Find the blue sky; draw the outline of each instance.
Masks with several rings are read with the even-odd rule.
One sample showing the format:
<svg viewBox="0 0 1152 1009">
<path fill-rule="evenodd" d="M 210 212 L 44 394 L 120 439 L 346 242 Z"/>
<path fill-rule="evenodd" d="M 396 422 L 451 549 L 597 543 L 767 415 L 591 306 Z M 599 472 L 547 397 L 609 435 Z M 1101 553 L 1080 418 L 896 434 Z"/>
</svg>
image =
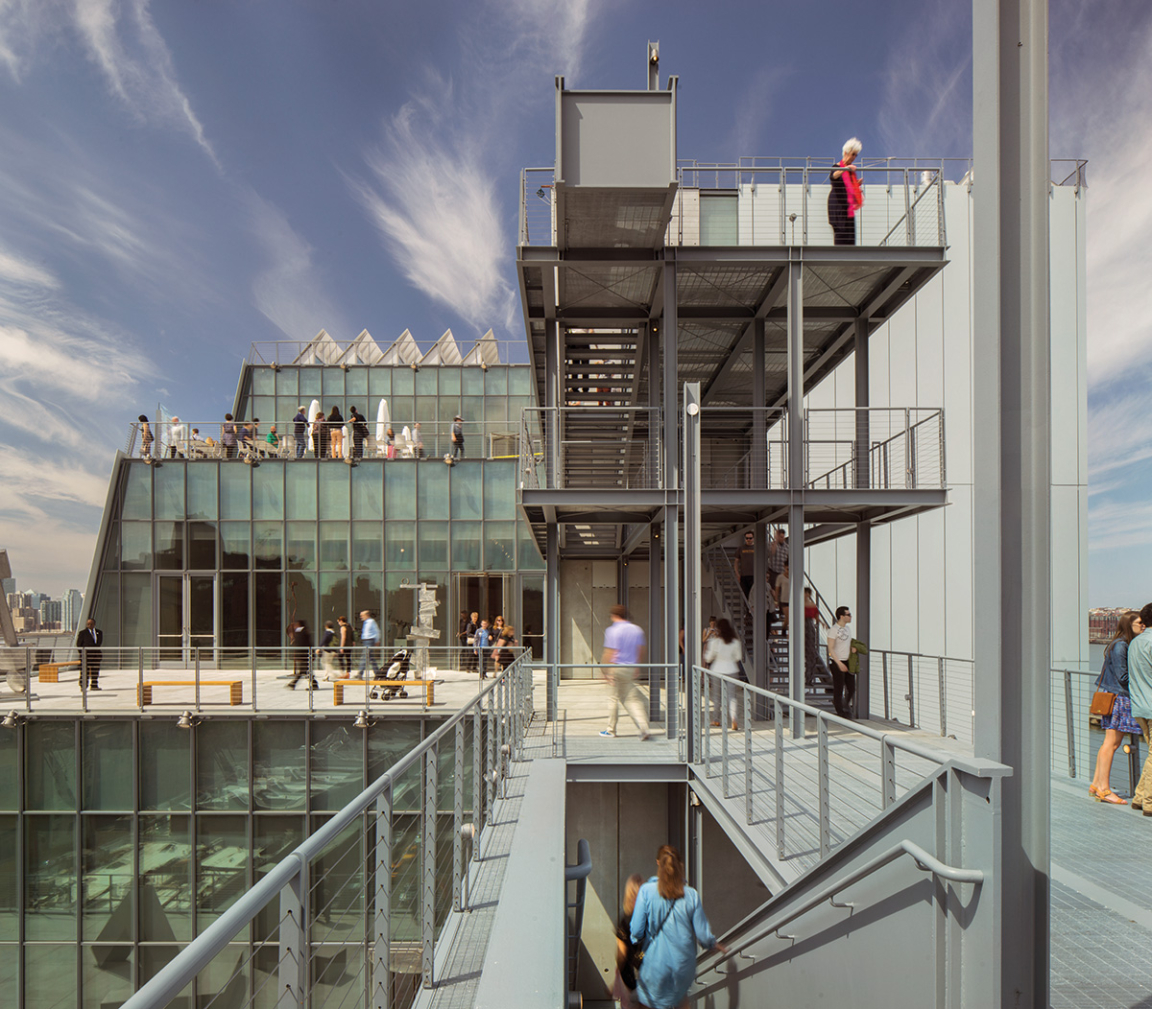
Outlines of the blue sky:
<svg viewBox="0 0 1152 1009">
<path fill-rule="evenodd" d="M 870 5 L 829 0 L 800 4 L 504 0 L 417 4 L 363 0 L 250 0 L 227 3 L 150 3 L 144 0 L 0 0 L 0 534 L 22 587 L 55 593 L 85 584 L 112 456 L 130 420 L 161 402 L 186 419 L 218 418 L 232 403 L 240 363 L 253 341 L 309 339 L 321 328 L 344 340 L 366 328 L 383 344 L 408 328 L 424 343 L 450 328 L 463 343 L 492 328 L 500 339 L 521 339 L 513 264 L 519 167 L 552 162 L 554 74 L 564 74 L 572 87 L 642 87 L 646 40 L 661 41 L 661 76 L 680 75 L 680 156 L 727 162 L 743 155 L 833 155 L 845 136 L 859 134 L 868 156 L 968 156 L 971 92 L 969 6 L 961 0 L 896 0 Z M 1152 405 L 1148 368 L 1147 246 L 1152 199 L 1141 179 L 1152 145 L 1152 7 L 1141 0 L 1052 1 L 1052 156 L 1089 158 L 1089 292 L 1091 452 L 1091 603 L 1138 602 L 1149 594 L 1151 449 L 1132 443 Z"/>
</svg>

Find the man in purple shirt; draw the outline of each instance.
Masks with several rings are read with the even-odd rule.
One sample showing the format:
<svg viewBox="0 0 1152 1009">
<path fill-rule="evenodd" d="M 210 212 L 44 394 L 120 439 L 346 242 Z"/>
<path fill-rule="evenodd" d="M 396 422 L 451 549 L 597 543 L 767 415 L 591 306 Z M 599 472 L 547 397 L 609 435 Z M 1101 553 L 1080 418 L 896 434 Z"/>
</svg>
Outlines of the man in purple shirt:
<svg viewBox="0 0 1152 1009">
<path fill-rule="evenodd" d="M 608 727 L 600 732 L 600 736 L 615 737 L 618 716 L 618 705 L 622 705 L 636 724 L 642 741 L 650 738 L 643 698 L 635 683 L 638 670 L 635 666 L 645 660 L 646 642 L 643 630 L 628 619 L 628 610 L 618 603 L 610 609 L 611 623 L 605 633 L 603 657 L 604 675 L 611 689 L 611 697 L 608 715 Z"/>
</svg>

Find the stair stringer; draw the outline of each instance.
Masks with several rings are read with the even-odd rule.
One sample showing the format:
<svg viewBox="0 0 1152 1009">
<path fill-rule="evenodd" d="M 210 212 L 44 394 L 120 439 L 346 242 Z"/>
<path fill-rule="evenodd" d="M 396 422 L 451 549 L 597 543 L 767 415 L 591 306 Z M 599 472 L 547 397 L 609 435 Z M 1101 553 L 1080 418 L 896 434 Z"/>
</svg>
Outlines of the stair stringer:
<svg viewBox="0 0 1152 1009">
<path fill-rule="evenodd" d="M 797 876 L 720 939 L 739 954 L 711 971 L 718 954 L 701 955 L 693 1000 L 711 1009 L 756 1005 L 834 1006 L 838 1009 L 920 1009 L 927 1004 L 984 1008 L 999 1003 L 996 912 L 1000 899 L 1000 779 L 1003 769 L 981 775 L 950 760 L 811 868 Z M 779 933 L 767 931 L 821 891 L 903 841 L 911 841 L 949 866 L 983 871 L 982 884 L 950 883 L 922 869 L 906 854 L 835 894 L 835 904 L 825 900 L 779 927 Z M 781 877 L 789 870 L 763 851 L 754 867 L 771 890 L 764 868 Z M 718 822 L 744 855 L 751 837 L 742 829 L 733 834 L 733 818 L 725 813 Z M 692 785 L 710 811 L 714 794 L 697 779 Z"/>
</svg>

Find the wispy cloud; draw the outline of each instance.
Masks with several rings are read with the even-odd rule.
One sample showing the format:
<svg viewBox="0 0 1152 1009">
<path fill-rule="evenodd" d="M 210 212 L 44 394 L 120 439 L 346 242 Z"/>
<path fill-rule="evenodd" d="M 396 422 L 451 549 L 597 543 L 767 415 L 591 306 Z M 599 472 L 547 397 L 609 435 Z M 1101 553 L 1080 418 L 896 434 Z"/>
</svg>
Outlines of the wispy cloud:
<svg viewBox="0 0 1152 1009">
<path fill-rule="evenodd" d="M 761 154 L 762 132 L 777 104 L 776 100 L 785 82 L 792 73 L 792 68 L 779 65 L 765 65 L 758 67 L 750 74 L 746 88 L 735 104 L 733 111 L 733 124 L 729 141 L 733 158 Z"/>
<path fill-rule="evenodd" d="M 255 307 L 291 340 L 310 340 L 322 327 L 339 334 L 348 330 L 341 313 L 325 292 L 322 280 L 323 271 L 314 261 L 314 250 L 292 227 L 283 211 L 251 192 L 247 198 L 250 228 L 266 258 L 266 265 L 255 276 L 252 283 L 252 297 Z"/>
<path fill-rule="evenodd" d="M 173 127 L 189 136 L 219 169 L 220 163 L 202 124 L 178 80 L 171 54 L 150 13 L 150 0 L 6 0 L 0 3 L 0 60 L 18 82 L 27 66 L 43 55 L 60 58 L 51 48 L 38 48 L 37 43 L 45 36 L 73 35 L 101 73 L 110 92 L 138 122 Z"/>
<path fill-rule="evenodd" d="M 536 85 L 546 73 L 577 74 L 591 20 L 592 4 L 559 0 L 494 1 L 480 6 L 460 29 L 463 57 L 458 78 L 447 79 L 429 67 L 402 107 L 385 122 L 383 142 L 365 154 L 370 180 L 349 179 L 350 186 L 408 281 L 430 298 L 449 307 L 479 328 L 494 322 L 513 327 L 517 304 L 508 269 L 512 244 L 509 209 L 501 200 L 497 180 L 505 178 L 504 150 L 510 145 L 508 131 L 514 105 L 540 90 Z"/>
</svg>

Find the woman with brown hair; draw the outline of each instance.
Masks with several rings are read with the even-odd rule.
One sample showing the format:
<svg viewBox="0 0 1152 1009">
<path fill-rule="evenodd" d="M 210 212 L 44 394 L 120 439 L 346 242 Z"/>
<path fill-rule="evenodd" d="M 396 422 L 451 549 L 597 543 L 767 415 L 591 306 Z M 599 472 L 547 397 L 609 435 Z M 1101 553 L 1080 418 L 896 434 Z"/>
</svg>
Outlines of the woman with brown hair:
<svg viewBox="0 0 1152 1009">
<path fill-rule="evenodd" d="M 631 941 L 643 950 L 643 959 L 638 976 L 637 994 L 640 1004 L 648 1009 L 676 1009 L 687 1005 L 687 993 L 695 974 L 697 944 L 707 950 L 728 951 L 714 936 L 704 913 L 698 892 L 684 882 L 683 864 L 676 848 L 664 844 L 657 852 L 657 874 L 641 887 L 630 920 Z"/>
<path fill-rule="evenodd" d="M 623 913 L 620 918 L 616 929 L 617 947 L 616 959 L 617 971 L 613 986 L 613 996 L 620 1004 L 622 1009 L 633 1009 L 636 1005 L 636 972 L 639 966 L 639 950 L 631 938 L 631 921 L 640 887 L 644 881 L 640 874 L 633 874 L 626 881 L 622 906 Z"/>
<path fill-rule="evenodd" d="M 1115 694 L 1111 712 L 1101 718 L 1101 727 L 1105 733 L 1105 738 L 1098 752 L 1094 776 L 1089 788 L 1089 795 L 1098 802 L 1126 805 L 1126 801 L 1110 790 L 1110 773 L 1114 755 L 1126 733 L 1141 734 L 1142 730 L 1132 715 L 1128 687 L 1128 669 L 1127 658 L 1128 646 L 1133 639 L 1145 630 L 1139 612 L 1129 611 L 1120 616 L 1115 634 L 1106 649 L 1102 668 L 1095 689 Z"/>
</svg>

